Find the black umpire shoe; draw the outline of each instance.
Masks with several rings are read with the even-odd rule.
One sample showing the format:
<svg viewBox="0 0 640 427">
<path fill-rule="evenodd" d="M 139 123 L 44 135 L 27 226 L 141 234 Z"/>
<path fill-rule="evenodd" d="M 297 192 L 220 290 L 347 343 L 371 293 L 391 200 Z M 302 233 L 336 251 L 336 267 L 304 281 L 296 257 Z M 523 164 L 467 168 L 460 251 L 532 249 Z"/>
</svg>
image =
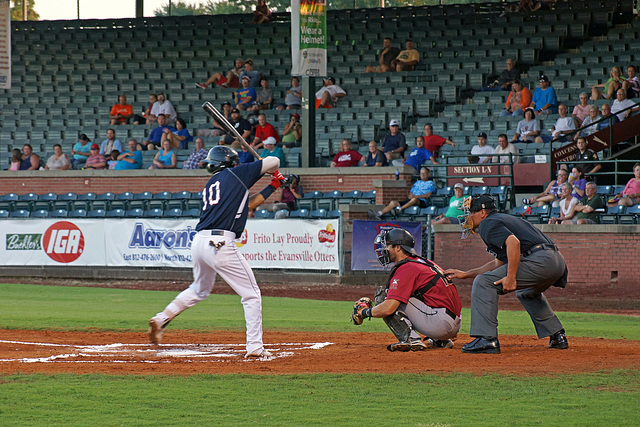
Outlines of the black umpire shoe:
<svg viewBox="0 0 640 427">
<path fill-rule="evenodd" d="M 567 349 L 569 345 L 568 346 L 568 341 L 565 335 L 564 330 L 562 330 L 550 336 L 549 344 L 549 348 L 556 349 Z"/>
<path fill-rule="evenodd" d="M 496 354 L 500 353 L 500 346 L 499 342 L 497 338 L 483 337 L 477 337 L 471 342 L 466 344 L 462 347 L 461 351 L 467 353 L 475 353 Z"/>
</svg>

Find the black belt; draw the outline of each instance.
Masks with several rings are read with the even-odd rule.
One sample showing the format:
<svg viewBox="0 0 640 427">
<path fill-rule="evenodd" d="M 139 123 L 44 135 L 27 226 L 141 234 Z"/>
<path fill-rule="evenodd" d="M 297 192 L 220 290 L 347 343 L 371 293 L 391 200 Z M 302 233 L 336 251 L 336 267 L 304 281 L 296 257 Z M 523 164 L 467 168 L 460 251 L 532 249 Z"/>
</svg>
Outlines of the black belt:
<svg viewBox="0 0 640 427">
<path fill-rule="evenodd" d="M 208 230 L 212 236 L 224 236 L 225 230 Z"/>
<path fill-rule="evenodd" d="M 452 311 L 447 308 L 445 308 L 445 313 L 450 316 L 454 321 L 457 317 Z"/>
<path fill-rule="evenodd" d="M 556 251 L 558 250 L 555 244 L 539 244 L 532 247 L 528 250 L 522 253 L 522 255 L 526 257 L 538 251 L 550 249 Z"/>
</svg>

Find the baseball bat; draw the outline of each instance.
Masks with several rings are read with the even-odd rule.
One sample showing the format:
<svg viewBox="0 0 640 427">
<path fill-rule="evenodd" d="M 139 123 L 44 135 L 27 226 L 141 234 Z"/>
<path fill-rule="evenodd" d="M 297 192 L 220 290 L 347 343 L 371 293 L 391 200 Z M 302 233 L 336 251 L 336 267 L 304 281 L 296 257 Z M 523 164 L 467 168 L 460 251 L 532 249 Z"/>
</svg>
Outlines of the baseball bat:
<svg viewBox="0 0 640 427">
<path fill-rule="evenodd" d="M 245 148 L 258 160 L 262 159 L 255 150 L 240 134 L 231 124 L 221 112 L 214 107 L 211 103 L 207 101 L 202 106 L 203 110 L 215 120 L 224 127 L 225 131 L 230 134 L 236 137 Z"/>
</svg>

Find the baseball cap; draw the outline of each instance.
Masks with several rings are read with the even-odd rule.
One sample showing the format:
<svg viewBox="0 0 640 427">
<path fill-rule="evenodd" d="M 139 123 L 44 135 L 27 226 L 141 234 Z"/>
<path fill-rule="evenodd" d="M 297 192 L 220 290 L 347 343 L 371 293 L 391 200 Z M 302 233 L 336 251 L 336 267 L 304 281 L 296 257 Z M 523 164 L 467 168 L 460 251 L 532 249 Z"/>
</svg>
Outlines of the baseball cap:
<svg viewBox="0 0 640 427">
<path fill-rule="evenodd" d="M 334 84 L 335 84 L 336 80 L 335 82 L 335 78 L 331 77 L 328 77 L 323 80 L 325 81 L 329 80 L 330 81 Z"/>
<path fill-rule="evenodd" d="M 242 80 L 250 80 L 250 77 L 248 75 L 244 75 L 243 77 L 242 75 Z"/>
<path fill-rule="evenodd" d="M 295 118 L 300 119 L 300 115 L 297 113 L 293 113 L 292 112 L 291 117 L 297 117 Z"/>
<path fill-rule="evenodd" d="M 267 137 L 263 142 L 264 145 L 275 145 L 276 143 L 276 139 L 273 137 Z"/>
<path fill-rule="evenodd" d="M 80 140 L 91 142 L 91 141 L 86 134 L 82 133 L 84 134 L 80 134 L 79 139 Z"/>
<path fill-rule="evenodd" d="M 491 195 L 487 194 L 483 194 L 478 196 L 472 196 L 472 198 L 469 210 L 471 212 L 477 212 L 483 209 L 488 209 L 492 210 L 496 209 L 495 201 Z"/>
<path fill-rule="evenodd" d="M 91 150 L 96 149 L 98 149 L 99 151 L 100 147 L 98 144 L 94 143 L 95 144 L 92 144 L 90 148 Z"/>
<path fill-rule="evenodd" d="M 228 105 L 230 106 L 232 105 L 228 102 L 225 102 L 221 104 L 221 107 L 224 108 L 224 106 Z"/>
<path fill-rule="evenodd" d="M 399 126 L 399 124 L 398 120 L 392 119 L 394 120 L 391 120 L 389 125 L 390 127 L 395 126 Z"/>
<path fill-rule="evenodd" d="M 487 138 L 487 134 L 484 132 L 480 132 L 478 135 L 479 138 L 485 138 L 485 139 Z"/>
<path fill-rule="evenodd" d="M 541 75 L 539 79 L 540 82 L 549 82 L 549 78 L 545 75 Z"/>
<path fill-rule="evenodd" d="M 459 188 L 464 190 L 464 185 L 461 183 L 459 182 L 455 184 L 454 187 L 455 188 Z"/>
<path fill-rule="evenodd" d="M 240 114 L 240 111 L 236 108 L 235 108 L 231 110 L 231 113 L 236 113 Z"/>
</svg>

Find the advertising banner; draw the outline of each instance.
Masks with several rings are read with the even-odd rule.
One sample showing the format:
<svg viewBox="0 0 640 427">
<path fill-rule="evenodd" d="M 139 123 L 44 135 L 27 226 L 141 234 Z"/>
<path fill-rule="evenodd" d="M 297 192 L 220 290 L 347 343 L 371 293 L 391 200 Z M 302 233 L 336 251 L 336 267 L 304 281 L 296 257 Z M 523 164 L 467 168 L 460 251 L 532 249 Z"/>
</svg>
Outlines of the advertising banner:
<svg viewBox="0 0 640 427">
<path fill-rule="evenodd" d="M 325 0 L 295 0 L 292 5 L 292 75 L 317 76 L 327 76 L 327 45 L 326 22 L 326 5 Z M 299 2 L 299 7 L 294 6 Z M 299 25 L 293 24 L 299 21 Z"/>
<path fill-rule="evenodd" d="M 11 18 L 10 2 L 9 0 L 0 0 L 0 89 L 11 89 L 11 83 L 11 23 L 10 16 Z"/>
<path fill-rule="evenodd" d="M 413 235 L 415 242 L 414 250 L 420 255 L 422 247 L 422 224 L 418 222 L 380 221 L 353 220 L 352 249 L 351 270 L 373 270 L 382 271 L 384 269 L 378 261 L 374 243 L 376 237 L 381 231 L 393 228 L 401 228 L 406 230 Z"/>
</svg>

